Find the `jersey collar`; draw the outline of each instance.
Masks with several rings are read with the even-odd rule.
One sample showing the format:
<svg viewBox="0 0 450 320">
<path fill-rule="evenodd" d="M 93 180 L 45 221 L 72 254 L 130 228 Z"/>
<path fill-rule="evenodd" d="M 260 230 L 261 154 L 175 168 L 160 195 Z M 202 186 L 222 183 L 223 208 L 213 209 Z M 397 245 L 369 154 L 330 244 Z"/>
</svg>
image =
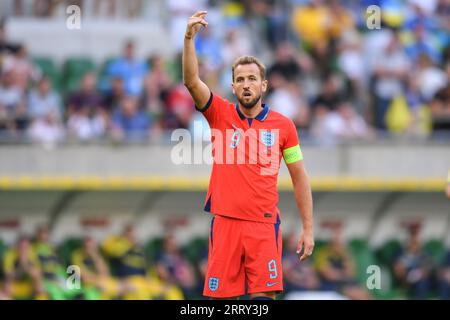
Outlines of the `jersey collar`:
<svg viewBox="0 0 450 320">
<path fill-rule="evenodd" d="M 268 116 L 269 112 L 269 106 L 266 104 L 262 104 L 262 109 L 258 115 L 253 119 L 255 119 L 261 122 L 265 121 Z M 236 110 L 241 120 L 243 120 L 247 118 L 240 110 L 239 106 L 240 105 L 236 104 Z"/>
</svg>

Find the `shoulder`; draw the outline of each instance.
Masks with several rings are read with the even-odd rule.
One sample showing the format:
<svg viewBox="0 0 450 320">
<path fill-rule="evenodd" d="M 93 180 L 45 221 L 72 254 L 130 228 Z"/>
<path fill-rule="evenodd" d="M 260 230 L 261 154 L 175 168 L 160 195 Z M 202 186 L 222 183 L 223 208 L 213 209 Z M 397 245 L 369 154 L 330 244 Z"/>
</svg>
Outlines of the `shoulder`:
<svg viewBox="0 0 450 320">
<path fill-rule="evenodd" d="M 282 129 L 290 129 L 295 128 L 295 124 L 294 124 L 293 120 L 285 116 L 278 112 L 271 109 L 270 109 L 268 117 L 270 120 L 276 122 L 276 126 Z"/>
</svg>

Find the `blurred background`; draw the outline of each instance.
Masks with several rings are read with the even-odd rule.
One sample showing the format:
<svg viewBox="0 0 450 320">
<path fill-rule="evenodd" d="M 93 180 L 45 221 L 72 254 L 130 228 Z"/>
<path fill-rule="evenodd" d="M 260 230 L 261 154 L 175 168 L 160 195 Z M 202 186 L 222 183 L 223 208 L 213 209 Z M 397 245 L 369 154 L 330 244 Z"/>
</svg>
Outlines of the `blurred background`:
<svg viewBox="0 0 450 320">
<path fill-rule="evenodd" d="M 0 299 L 201 299 L 207 252 L 210 217 L 202 211 L 210 170 L 209 164 L 174 164 L 170 156 L 176 142 L 170 136 L 177 127 L 193 131 L 195 121 L 203 121 L 181 81 L 181 53 L 186 21 L 196 10 L 207 10 L 209 26 L 196 36 L 201 76 L 214 92 L 233 100 L 231 89 L 231 63 L 242 54 L 256 55 L 268 66 L 269 91 L 264 99 L 273 109 L 293 119 L 298 129 L 307 168 L 311 178 L 315 207 L 316 250 L 310 261 L 300 264 L 294 250 L 301 226 L 287 170 L 283 164 L 279 179 L 280 207 L 283 216 L 285 293 L 279 299 L 450 299 L 450 0 L 323 1 L 317 0 L 127 0 L 66 1 L 62 0 L 1 0 L 0 11 Z M 80 29 L 69 27 L 76 11 L 66 11 L 69 5 L 80 6 Z M 365 10 L 371 5 L 378 5 L 380 17 Z M 81 271 L 81 286 L 77 286 L 77 270 Z"/>
</svg>

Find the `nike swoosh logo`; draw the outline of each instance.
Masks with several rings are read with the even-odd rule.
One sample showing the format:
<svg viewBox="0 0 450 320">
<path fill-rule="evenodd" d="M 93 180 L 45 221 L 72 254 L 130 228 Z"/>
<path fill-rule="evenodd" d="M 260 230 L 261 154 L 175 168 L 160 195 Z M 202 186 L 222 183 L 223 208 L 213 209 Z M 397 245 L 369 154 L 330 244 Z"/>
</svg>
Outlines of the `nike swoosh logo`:
<svg viewBox="0 0 450 320">
<path fill-rule="evenodd" d="M 277 282 L 268 282 L 265 284 L 269 287 L 273 286 L 277 284 L 278 284 L 278 280 Z"/>
</svg>

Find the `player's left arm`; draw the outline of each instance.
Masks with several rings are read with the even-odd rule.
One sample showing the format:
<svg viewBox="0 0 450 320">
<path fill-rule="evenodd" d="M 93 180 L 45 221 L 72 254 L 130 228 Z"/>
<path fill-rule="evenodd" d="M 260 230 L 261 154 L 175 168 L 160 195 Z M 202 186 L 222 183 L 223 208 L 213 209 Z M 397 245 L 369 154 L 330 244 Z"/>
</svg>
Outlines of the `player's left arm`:
<svg viewBox="0 0 450 320">
<path fill-rule="evenodd" d="M 303 160 L 299 160 L 294 162 L 288 163 L 285 156 L 286 164 L 290 174 L 293 185 L 295 199 L 299 209 L 303 227 L 297 247 L 297 253 L 299 254 L 303 247 L 303 253 L 300 258 L 301 261 L 307 258 L 312 254 L 314 247 L 313 222 L 313 205 L 312 194 L 308 175 L 305 168 Z"/>
</svg>

